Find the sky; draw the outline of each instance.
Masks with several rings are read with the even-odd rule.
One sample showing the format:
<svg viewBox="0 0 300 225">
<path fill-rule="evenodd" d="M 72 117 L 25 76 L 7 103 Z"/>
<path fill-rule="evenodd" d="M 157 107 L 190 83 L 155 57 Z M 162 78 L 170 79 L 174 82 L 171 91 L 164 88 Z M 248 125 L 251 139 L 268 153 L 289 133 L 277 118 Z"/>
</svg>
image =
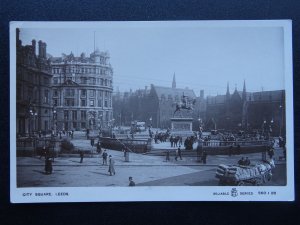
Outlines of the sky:
<svg viewBox="0 0 300 225">
<path fill-rule="evenodd" d="M 274 26 L 204 26 L 200 23 L 182 23 L 178 22 L 160 23 L 136 23 L 122 22 L 106 23 L 102 22 L 93 27 L 85 26 L 83 22 L 80 26 L 68 26 L 52 27 L 42 26 L 31 28 L 21 28 L 20 37 L 23 45 L 31 44 L 31 39 L 40 40 L 47 43 L 47 52 L 53 56 L 60 56 L 64 53 L 69 55 L 72 51 L 78 57 L 83 51 L 88 56 L 94 49 L 94 36 L 95 38 L 95 46 L 101 51 L 108 51 L 110 55 L 110 62 L 114 71 L 114 92 L 118 89 L 122 92 L 131 90 L 143 89 L 151 84 L 162 86 L 171 87 L 174 73 L 176 77 L 177 88 L 192 88 L 196 95 L 203 89 L 206 95 L 225 94 L 228 81 L 231 93 L 236 88 L 242 91 L 244 79 L 248 92 L 284 89 L 284 63 L 283 28 Z"/>
</svg>

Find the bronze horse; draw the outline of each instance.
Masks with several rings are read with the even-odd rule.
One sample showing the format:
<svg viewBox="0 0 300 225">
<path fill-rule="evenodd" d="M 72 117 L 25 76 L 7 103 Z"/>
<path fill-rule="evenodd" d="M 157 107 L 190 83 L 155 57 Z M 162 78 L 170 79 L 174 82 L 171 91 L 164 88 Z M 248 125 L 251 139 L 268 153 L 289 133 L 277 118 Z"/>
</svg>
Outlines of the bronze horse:
<svg viewBox="0 0 300 225">
<path fill-rule="evenodd" d="M 179 111 L 181 111 L 181 109 L 185 109 L 189 111 L 189 110 L 193 110 L 193 105 L 195 105 L 196 99 L 191 100 L 193 101 L 188 101 L 188 100 L 184 98 L 188 97 L 183 95 L 182 100 L 180 103 L 176 103 L 176 108 L 173 114 L 174 117 L 175 115 L 175 113 Z"/>
</svg>

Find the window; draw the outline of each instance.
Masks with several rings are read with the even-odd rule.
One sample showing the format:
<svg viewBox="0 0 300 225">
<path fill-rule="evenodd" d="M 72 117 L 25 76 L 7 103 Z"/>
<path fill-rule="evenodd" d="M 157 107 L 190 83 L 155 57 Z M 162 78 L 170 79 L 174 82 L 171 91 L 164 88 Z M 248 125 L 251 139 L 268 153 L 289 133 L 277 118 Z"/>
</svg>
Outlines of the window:
<svg viewBox="0 0 300 225">
<path fill-rule="evenodd" d="M 81 106 L 86 106 L 86 100 L 81 100 Z"/>
<path fill-rule="evenodd" d="M 87 82 L 88 78 L 86 77 L 81 77 L 80 79 L 82 84 L 87 84 Z"/>
<path fill-rule="evenodd" d="M 86 111 L 81 111 L 81 120 L 85 120 L 86 118 Z"/>
<path fill-rule="evenodd" d="M 69 114 L 68 111 L 69 110 L 64 110 L 64 119 L 67 120 L 69 119 L 69 115 L 67 114 Z"/>
<path fill-rule="evenodd" d="M 108 102 L 106 98 L 104 102 L 104 107 L 108 107 Z"/>
<path fill-rule="evenodd" d="M 105 86 L 107 86 L 107 79 L 105 79 Z"/>
<path fill-rule="evenodd" d="M 48 85 L 49 83 L 49 79 L 44 77 L 43 81 L 45 85 Z"/>
<path fill-rule="evenodd" d="M 58 84 L 58 78 L 56 77 L 57 78 L 53 78 L 53 84 Z"/>
<path fill-rule="evenodd" d="M 77 120 L 77 111 L 75 110 L 73 111 L 72 112 L 72 118 L 73 120 Z"/>
<path fill-rule="evenodd" d="M 108 91 L 105 91 L 105 97 L 108 97 Z"/>
<path fill-rule="evenodd" d="M 73 122 L 73 128 L 76 129 L 77 127 L 77 123 L 75 122 Z"/>
<path fill-rule="evenodd" d="M 58 92 L 59 91 L 55 90 L 53 92 L 53 97 L 58 97 Z"/>
<path fill-rule="evenodd" d="M 95 90 L 89 90 L 90 96 L 91 97 L 95 97 Z"/>
<path fill-rule="evenodd" d="M 73 89 L 66 89 L 65 92 L 66 97 L 73 97 L 75 94 L 75 90 Z"/>
<path fill-rule="evenodd" d="M 49 90 L 44 90 L 44 103 L 47 103 L 48 105 L 49 101 Z"/>
<path fill-rule="evenodd" d="M 74 106 L 74 99 L 65 99 L 65 106 Z"/>
<path fill-rule="evenodd" d="M 81 123 L 81 128 L 84 129 L 86 128 L 86 123 L 84 122 Z"/>
<path fill-rule="evenodd" d="M 102 107 L 102 99 L 98 99 L 98 107 Z"/>
<path fill-rule="evenodd" d="M 104 81 L 102 77 L 100 80 L 101 81 L 101 85 L 103 85 Z"/>
<path fill-rule="evenodd" d="M 58 101 L 59 100 L 55 99 L 54 98 L 53 103 L 55 106 L 58 106 Z"/>
<path fill-rule="evenodd" d="M 81 97 L 86 97 L 86 90 L 82 89 L 81 92 Z"/>
<path fill-rule="evenodd" d="M 93 107 L 94 107 L 94 100 L 90 100 L 90 106 Z"/>
<path fill-rule="evenodd" d="M 98 91 L 98 97 L 102 97 L 102 91 Z"/>
</svg>

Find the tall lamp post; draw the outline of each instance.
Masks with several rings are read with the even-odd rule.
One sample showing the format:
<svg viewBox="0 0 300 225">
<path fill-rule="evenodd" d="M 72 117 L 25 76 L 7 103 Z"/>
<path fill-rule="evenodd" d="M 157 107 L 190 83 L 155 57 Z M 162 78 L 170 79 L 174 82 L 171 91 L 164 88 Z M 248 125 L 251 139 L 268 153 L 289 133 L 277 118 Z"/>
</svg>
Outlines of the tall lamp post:
<svg viewBox="0 0 300 225">
<path fill-rule="evenodd" d="M 32 109 L 30 105 L 29 114 L 29 136 L 31 136 L 31 131 L 34 135 L 34 131 L 36 130 L 36 123 L 35 123 L 37 115 L 38 115 L 34 108 Z M 33 126 L 31 126 L 31 123 L 33 117 Z"/>
<path fill-rule="evenodd" d="M 52 109 L 53 117 L 53 124 L 54 136 L 56 136 L 57 132 L 57 116 L 56 105 L 54 104 Z"/>
<path fill-rule="evenodd" d="M 152 128 L 152 115 L 149 119 L 150 123 L 150 128 Z"/>
</svg>

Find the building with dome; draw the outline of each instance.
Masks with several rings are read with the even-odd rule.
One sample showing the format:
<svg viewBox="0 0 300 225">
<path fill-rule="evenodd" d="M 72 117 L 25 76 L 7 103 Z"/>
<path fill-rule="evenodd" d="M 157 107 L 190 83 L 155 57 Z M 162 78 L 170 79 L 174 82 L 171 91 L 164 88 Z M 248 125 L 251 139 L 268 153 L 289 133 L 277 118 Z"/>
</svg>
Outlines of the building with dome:
<svg viewBox="0 0 300 225">
<path fill-rule="evenodd" d="M 54 124 L 53 129 L 57 131 L 60 130 L 74 130 L 97 129 L 110 126 L 113 120 L 112 109 L 113 75 L 113 69 L 109 62 L 110 57 L 108 52 L 101 52 L 97 49 L 87 57 L 84 53 L 77 57 L 72 52 L 68 55 L 64 54 L 60 57 L 51 57 L 51 65 L 53 77 L 52 82 L 52 92 L 53 112 Z"/>
</svg>

